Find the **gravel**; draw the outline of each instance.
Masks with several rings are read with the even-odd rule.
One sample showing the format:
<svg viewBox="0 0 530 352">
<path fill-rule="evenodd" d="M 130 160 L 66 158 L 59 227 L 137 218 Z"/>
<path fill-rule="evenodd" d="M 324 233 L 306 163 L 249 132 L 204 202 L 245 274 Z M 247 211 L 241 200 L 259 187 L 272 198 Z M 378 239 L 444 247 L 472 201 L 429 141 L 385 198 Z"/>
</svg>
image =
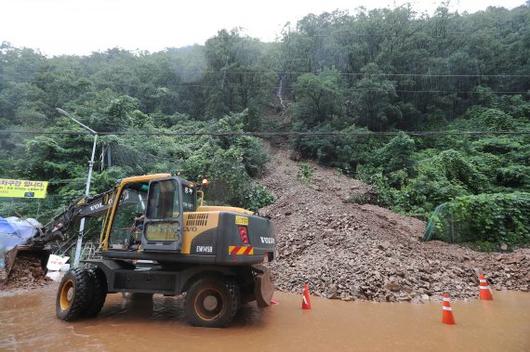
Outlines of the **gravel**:
<svg viewBox="0 0 530 352">
<path fill-rule="evenodd" d="M 271 264 L 277 288 L 282 291 L 300 293 L 305 282 L 309 283 L 312 294 L 332 299 L 387 301 L 392 302 L 407 301 L 417 303 L 438 299 L 446 291 L 455 299 L 478 298 L 478 273 L 484 273 L 495 289 L 528 291 L 530 282 L 530 249 L 526 248 L 509 253 L 487 253 L 477 252 L 462 246 L 435 241 L 421 242 L 426 222 L 413 218 L 400 215 L 378 206 L 354 204 L 348 201 L 362 195 L 371 196 L 370 186 L 332 170 L 309 162 L 314 174 L 309 180 L 300 180 L 297 176 L 300 164 L 290 159 L 288 151 L 267 146 L 271 156 L 266 172 L 260 182 L 275 195 L 275 203 L 260 210 L 260 214 L 268 216 L 274 221 L 277 237 L 278 257 Z"/>
</svg>

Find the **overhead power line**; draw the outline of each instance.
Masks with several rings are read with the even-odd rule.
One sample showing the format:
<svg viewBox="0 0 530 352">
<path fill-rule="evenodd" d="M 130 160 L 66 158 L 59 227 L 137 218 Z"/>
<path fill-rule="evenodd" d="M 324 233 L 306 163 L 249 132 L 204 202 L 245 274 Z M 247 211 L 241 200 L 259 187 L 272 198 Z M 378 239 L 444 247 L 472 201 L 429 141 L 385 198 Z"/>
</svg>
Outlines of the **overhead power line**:
<svg viewBox="0 0 530 352">
<path fill-rule="evenodd" d="M 447 39 L 451 36 L 460 35 L 468 35 L 479 33 L 482 28 L 475 28 L 473 32 L 467 31 L 447 31 L 436 33 L 432 33 L 438 29 L 436 28 L 430 28 L 425 24 L 420 27 L 412 28 L 412 31 L 403 34 L 405 38 L 397 38 L 395 31 L 393 34 L 383 33 L 362 33 L 356 32 L 354 28 L 349 28 L 334 30 L 326 34 L 301 32 L 302 31 L 292 31 L 283 35 L 282 39 L 284 43 L 294 40 L 309 38 L 333 38 L 340 39 L 336 36 L 341 33 L 346 33 L 348 37 L 356 37 L 383 38 L 395 40 L 401 39 L 405 40 L 408 39 L 412 39 L 412 35 L 416 34 L 420 30 L 426 31 L 431 35 L 426 39 Z M 499 36 L 499 34 L 495 34 L 495 38 Z"/>
<path fill-rule="evenodd" d="M 475 91 L 471 90 L 444 90 L 428 89 L 424 90 L 404 89 L 395 89 L 394 92 L 399 93 L 419 93 L 442 94 L 458 93 L 465 94 L 482 94 L 482 92 Z M 211 88 L 222 89 L 221 84 L 215 84 L 185 83 L 175 84 L 172 86 L 195 87 L 207 87 Z M 530 91 L 492 91 L 491 89 L 490 93 L 499 94 L 528 94 Z M 348 88 L 350 91 L 373 92 L 377 92 L 382 91 L 377 89 L 364 88 L 360 87 L 352 87 Z M 222 85 L 225 87 L 228 85 L 226 83 Z"/>
<path fill-rule="evenodd" d="M 212 136 L 216 137 L 229 136 L 255 136 L 259 137 L 276 136 L 394 136 L 403 133 L 413 136 L 450 135 L 530 135 L 530 130 L 514 131 L 453 131 L 441 130 L 439 131 L 389 131 L 385 132 L 359 131 L 349 132 L 329 131 L 315 132 L 289 131 L 285 132 L 273 131 L 233 132 L 179 131 L 160 131 L 154 132 L 132 131 L 112 131 L 98 132 L 98 135 L 146 136 Z M 0 135 L 15 134 L 44 135 L 76 135 L 78 136 L 85 135 L 88 133 L 81 131 L 49 131 L 27 130 L 0 130 Z"/>
<path fill-rule="evenodd" d="M 425 73 L 402 72 L 400 73 L 376 73 L 354 72 L 349 72 L 337 71 L 338 74 L 348 76 L 383 76 L 398 77 L 400 76 L 409 77 L 468 77 L 473 78 L 490 77 L 529 78 L 530 74 L 507 74 L 503 73 L 497 74 L 447 74 Z M 255 74 L 259 73 L 264 74 L 264 73 L 287 74 L 296 74 L 317 73 L 319 72 L 305 71 L 292 71 L 270 70 L 230 70 L 222 73 L 225 74 Z"/>
</svg>

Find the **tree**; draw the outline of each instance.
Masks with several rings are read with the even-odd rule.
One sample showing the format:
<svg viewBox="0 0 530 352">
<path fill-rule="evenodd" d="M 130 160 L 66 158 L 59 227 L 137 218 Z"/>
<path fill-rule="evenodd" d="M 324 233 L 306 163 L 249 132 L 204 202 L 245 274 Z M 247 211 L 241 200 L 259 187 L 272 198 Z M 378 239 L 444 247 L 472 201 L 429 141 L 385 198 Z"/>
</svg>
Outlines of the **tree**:
<svg viewBox="0 0 530 352">
<path fill-rule="evenodd" d="M 343 98 L 340 83 L 340 75 L 335 69 L 326 69 L 318 75 L 310 73 L 304 74 L 299 77 L 295 86 L 295 94 L 297 101 L 294 108 L 294 112 L 296 119 L 302 123 L 305 128 L 311 128 L 330 120 L 335 116 L 340 116 L 343 111 Z"/>
<path fill-rule="evenodd" d="M 206 85 L 206 114 L 210 117 L 217 118 L 230 112 L 240 112 L 248 108 L 248 115 L 247 127 L 251 129 L 259 129 L 261 121 L 257 118 L 261 112 L 266 102 L 271 95 L 274 75 L 268 72 L 267 68 L 262 65 L 261 59 L 263 55 L 264 45 L 257 40 L 241 35 L 238 29 L 230 31 L 220 30 L 217 35 L 206 42 L 205 50 L 207 69 L 204 81 Z"/>
<path fill-rule="evenodd" d="M 374 131 L 383 131 L 396 125 L 401 120 L 402 116 L 401 111 L 398 105 L 394 103 L 397 97 L 394 82 L 386 79 L 380 75 L 381 71 L 376 64 L 369 64 L 362 69 L 363 77 L 355 85 L 351 92 L 351 100 L 350 107 L 361 126 L 365 126 Z"/>
</svg>

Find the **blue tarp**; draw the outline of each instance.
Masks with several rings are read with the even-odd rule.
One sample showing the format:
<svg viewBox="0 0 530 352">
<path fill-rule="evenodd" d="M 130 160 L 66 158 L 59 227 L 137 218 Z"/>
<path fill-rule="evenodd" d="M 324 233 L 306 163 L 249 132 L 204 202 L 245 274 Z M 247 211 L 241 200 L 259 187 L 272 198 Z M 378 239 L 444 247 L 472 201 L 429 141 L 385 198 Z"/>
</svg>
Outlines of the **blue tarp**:
<svg viewBox="0 0 530 352">
<path fill-rule="evenodd" d="M 0 217 L 0 270 L 3 266 L 4 258 L 4 254 L 16 246 L 27 242 L 27 240 L 33 237 L 37 234 L 39 226 L 41 227 L 40 223 L 34 219 L 22 219 L 15 217 L 10 217 L 6 218 Z"/>
</svg>

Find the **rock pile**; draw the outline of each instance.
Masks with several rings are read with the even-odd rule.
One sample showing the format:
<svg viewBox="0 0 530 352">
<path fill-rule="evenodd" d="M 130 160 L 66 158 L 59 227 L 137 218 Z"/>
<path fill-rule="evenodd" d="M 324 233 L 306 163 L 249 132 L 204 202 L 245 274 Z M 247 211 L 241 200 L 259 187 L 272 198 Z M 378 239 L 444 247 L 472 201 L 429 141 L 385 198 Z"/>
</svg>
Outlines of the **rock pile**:
<svg viewBox="0 0 530 352">
<path fill-rule="evenodd" d="M 530 282 L 530 249 L 521 249 L 512 253 L 494 254 L 476 252 L 464 247 L 436 241 L 420 242 L 426 224 L 418 219 L 398 215 L 386 209 L 371 205 L 352 204 L 348 201 L 370 193 L 370 187 L 363 183 L 340 174 L 334 170 L 311 164 L 313 175 L 309 180 L 301 180 L 297 177 L 299 165 L 288 158 L 288 152 L 270 148 L 271 158 L 267 172 L 261 182 L 274 193 L 277 201 L 259 212 L 272 218 L 275 225 L 277 236 L 278 258 L 271 264 L 277 288 L 283 291 L 300 292 L 304 282 L 309 282 L 313 294 L 329 298 L 346 300 L 403 301 L 420 302 L 440 298 L 442 293 L 449 292 L 454 299 L 465 299 L 478 296 L 478 272 L 486 274 L 494 288 L 528 291 Z"/>
</svg>

